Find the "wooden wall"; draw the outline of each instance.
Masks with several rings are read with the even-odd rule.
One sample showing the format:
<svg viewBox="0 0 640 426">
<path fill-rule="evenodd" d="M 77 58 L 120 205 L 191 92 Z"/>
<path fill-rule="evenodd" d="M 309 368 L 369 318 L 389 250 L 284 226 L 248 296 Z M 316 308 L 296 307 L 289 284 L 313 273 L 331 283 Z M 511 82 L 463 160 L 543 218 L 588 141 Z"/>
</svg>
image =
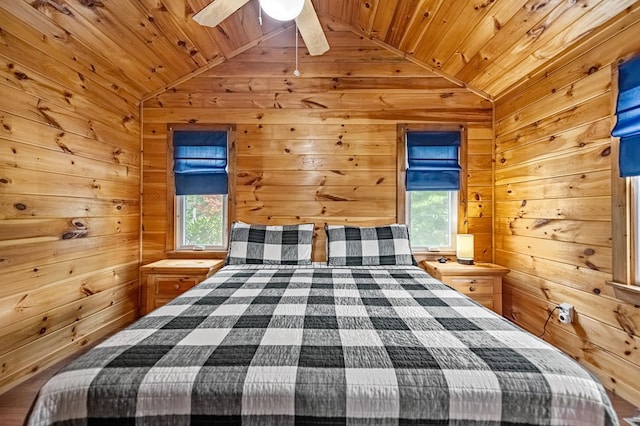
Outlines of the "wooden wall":
<svg viewBox="0 0 640 426">
<path fill-rule="evenodd" d="M 122 90 L 122 81 L 108 77 L 107 60 L 91 54 L 72 37 L 59 38 L 59 29 L 27 4 L 20 2 L 4 2 L 0 7 L 0 64 L 0 277 L 0 393 L 38 371 L 136 318 L 138 298 L 140 147 L 139 117 L 136 96 Z"/>
<path fill-rule="evenodd" d="M 618 159 L 611 153 L 610 130 L 615 120 L 611 115 L 615 97 L 612 91 L 612 73 L 617 59 L 634 52 L 640 53 L 640 17 L 635 12 L 622 15 L 604 30 L 591 36 L 562 59 L 530 76 L 528 81 L 515 87 L 496 101 L 495 236 L 496 262 L 511 269 L 504 282 L 504 311 L 506 316 L 534 334 L 540 334 L 549 312 L 559 303 L 568 302 L 575 306 L 576 314 L 574 324 L 563 325 L 554 320 L 550 321 L 544 338 L 581 362 L 598 375 L 605 385 L 636 405 L 640 405 L 640 308 L 614 299 L 612 288 L 604 284 L 612 275 L 612 235 L 611 164 Z"/>
<path fill-rule="evenodd" d="M 300 42 L 300 77 L 295 77 L 295 34 L 292 28 L 214 68 L 144 102 L 143 117 L 143 209 L 142 260 L 148 262 L 165 257 L 167 127 L 169 123 L 225 123 L 237 125 L 234 199 L 231 205 L 237 220 L 268 224 L 312 222 L 317 226 L 314 260 L 325 260 L 323 223 L 369 225 L 396 222 L 396 144 L 398 123 L 446 122 L 467 125 L 469 130 L 469 177 L 466 192 L 469 230 L 477 235 L 477 252 L 480 259 L 491 260 L 492 252 L 492 130 L 490 102 L 359 36 L 333 22 L 325 26 L 331 50 L 321 57 L 310 57 Z"/>
<path fill-rule="evenodd" d="M 255 23 L 255 2 L 215 32 L 195 26 L 179 3 L 168 10 L 160 2 L 70 2 L 68 8 L 55 2 L 0 1 L 0 277 L 0 392 L 135 318 L 138 302 L 138 264 L 166 257 L 167 124 L 174 123 L 228 123 L 237 126 L 236 157 L 232 207 L 237 220 L 266 223 L 315 222 L 318 227 L 315 259 L 324 259 L 324 222 L 369 225 L 396 221 L 396 163 L 397 125 L 407 123 L 460 123 L 468 128 L 467 177 L 460 216 L 461 228 L 476 235 L 476 259 L 496 262 L 513 270 L 505 279 L 504 311 L 512 320 L 538 335 L 550 310 L 560 302 L 571 302 L 577 309 L 576 323 L 565 327 L 551 320 L 544 338 L 584 363 L 618 394 L 640 406 L 639 308 L 616 300 L 604 282 L 611 278 L 611 161 L 612 65 L 618 58 L 640 50 L 638 6 L 633 6 L 604 28 L 594 28 L 618 10 L 603 0 L 582 7 L 557 2 L 531 11 L 509 2 L 494 2 L 493 11 L 467 1 L 434 11 L 456 19 L 436 19 L 423 2 L 355 2 L 344 7 L 318 0 L 319 10 L 340 18 L 379 41 L 369 41 L 323 16 L 331 50 L 321 57 L 308 57 L 303 46 L 299 49 L 301 78 L 294 77 L 295 38 L 292 27 L 230 60 L 226 59 L 277 28 Z M 407 59 L 381 47 L 386 42 L 439 67 L 498 97 L 495 105 Z M 449 24 L 448 34 L 463 34 L 454 23 L 474 14 L 476 37 L 453 37 L 436 45 L 420 42 Z M 137 104 L 143 96 L 166 85 L 171 88 L 146 100 L 141 116 Z M 203 74 L 192 70 L 227 60 Z M 173 88 L 172 80 L 196 75 Z M 527 19 L 529 13 L 547 17 L 551 20 Z M 582 42 L 567 52 L 564 48 L 578 39 Z M 452 58 L 441 65 L 438 56 Z M 141 165 L 140 138 L 144 149 Z"/>
</svg>

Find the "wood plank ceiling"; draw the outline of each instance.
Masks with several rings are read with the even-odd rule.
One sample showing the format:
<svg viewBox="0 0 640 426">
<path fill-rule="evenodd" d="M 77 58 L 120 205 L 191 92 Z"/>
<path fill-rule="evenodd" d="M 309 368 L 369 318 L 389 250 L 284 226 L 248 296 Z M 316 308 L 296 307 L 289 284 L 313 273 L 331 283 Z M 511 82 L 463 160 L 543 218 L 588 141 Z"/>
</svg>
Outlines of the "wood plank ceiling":
<svg viewBox="0 0 640 426">
<path fill-rule="evenodd" d="M 321 16 L 348 26 L 356 32 L 423 66 L 490 98 L 497 98 L 540 68 L 558 59 L 578 41 L 590 36 L 593 31 L 619 13 L 634 13 L 629 7 L 640 0 L 404 0 L 393 1 L 373 0 L 314 0 L 314 5 Z M 77 56 L 72 59 L 109 78 L 113 90 L 127 92 L 141 100 L 171 87 L 203 69 L 208 69 L 278 33 L 290 23 L 280 23 L 265 17 L 262 27 L 258 21 L 258 0 L 252 0 L 214 29 L 200 26 L 191 19 L 192 15 L 208 4 L 209 0 L 15 0 L 0 3 L 0 22 L 3 28 L 28 23 L 31 28 L 21 31 L 25 37 L 53 38 L 72 47 Z M 86 53 L 86 48 L 94 52 L 90 57 Z"/>
</svg>

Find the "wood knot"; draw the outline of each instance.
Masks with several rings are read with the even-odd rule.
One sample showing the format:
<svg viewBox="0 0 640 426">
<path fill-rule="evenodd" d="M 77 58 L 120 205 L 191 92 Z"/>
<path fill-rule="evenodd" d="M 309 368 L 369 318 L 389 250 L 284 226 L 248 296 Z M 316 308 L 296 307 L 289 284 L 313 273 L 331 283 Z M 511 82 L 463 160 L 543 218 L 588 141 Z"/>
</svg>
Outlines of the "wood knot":
<svg viewBox="0 0 640 426">
<path fill-rule="evenodd" d="M 20 211 L 22 211 L 26 210 L 27 206 L 25 204 L 19 203 L 15 203 L 14 206 L 14 208 Z"/>
<path fill-rule="evenodd" d="M 104 4 L 99 0 L 80 0 L 80 3 L 84 6 L 88 8 L 104 7 Z"/>
</svg>

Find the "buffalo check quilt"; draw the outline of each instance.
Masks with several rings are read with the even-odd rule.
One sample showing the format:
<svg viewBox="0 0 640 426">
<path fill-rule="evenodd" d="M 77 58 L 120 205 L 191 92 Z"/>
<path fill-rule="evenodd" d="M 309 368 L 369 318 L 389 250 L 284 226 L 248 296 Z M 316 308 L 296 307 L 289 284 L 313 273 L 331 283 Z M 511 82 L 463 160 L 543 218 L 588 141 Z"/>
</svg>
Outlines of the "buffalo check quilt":
<svg viewBox="0 0 640 426">
<path fill-rule="evenodd" d="M 61 370 L 41 390 L 28 421 L 30 425 L 155 424 L 175 425 L 206 424 L 291 425 L 295 424 L 404 425 L 617 425 L 617 420 L 603 387 L 580 365 L 556 349 L 412 266 L 359 267 L 234 265 L 226 267 L 202 283 L 102 343 Z"/>
</svg>

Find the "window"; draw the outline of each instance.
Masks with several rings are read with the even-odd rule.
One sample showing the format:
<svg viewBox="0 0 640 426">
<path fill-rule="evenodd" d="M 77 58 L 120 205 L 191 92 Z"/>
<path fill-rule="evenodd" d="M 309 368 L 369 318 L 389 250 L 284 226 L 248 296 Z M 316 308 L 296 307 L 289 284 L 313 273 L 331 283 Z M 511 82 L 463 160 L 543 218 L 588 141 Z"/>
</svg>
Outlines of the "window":
<svg viewBox="0 0 640 426">
<path fill-rule="evenodd" d="M 457 230 L 457 201 L 458 195 L 457 191 L 409 191 L 407 195 L 407 215 L 406 220 L 409 226 L 412 248 L 427 250 L 431 247 L 446 251 L 455 251 L 455 234 Z"/>
<path fill-rule="evenodd" d="M 407 129 L 402 132 L 406 157 L 403 152 L 406 170 L 404 190 L 406 188 L 405 211 L 405 220 L 409 227 L 413 249 L 419 251 L 436 250 L 450 252 L 455 251 L 455 237 L 458 227 L 458 203 L 460 184 L 460 173 L 459 156 L 461 137 L 461 130 L 417 130 Z"/>
<path fill-rule="evenodd" d="M 227 195 L 177 195 L 176 200 L 176 249 L 192 249 L 199 246 L 206 248 L 225 248 L 226 237 Z"/>
<path fill-rule="evenodd" d="M 228 223 L 228 150 L 229 128 L 175 128 L 170 132 L 173 151 L 171 169 L 173 173 L 173 214 L 172 222 L 174 226 L 172 250 L 222 250 L 226 248 Z"/>
<path fill-rule="evenodd" d="M 618 153 L 618 163 L 612 165 L 613 172 L 612 189 L 613 213 L 612 217 L 613 239 L 613 282 L 618 297 L 637 304 L 640 298 L 640 246 L 640 85 L 640 56 L 622 63 L 617 71 L 618 92 L 616 108 L 616 124 L 612 132 L 612 136 L 620 138 L 612 140 L 612 151 Z M 635 295 L 627 293 L 632 290 Z M 624 289 L 622 293 L 618 291 Z"/>
</svg>

